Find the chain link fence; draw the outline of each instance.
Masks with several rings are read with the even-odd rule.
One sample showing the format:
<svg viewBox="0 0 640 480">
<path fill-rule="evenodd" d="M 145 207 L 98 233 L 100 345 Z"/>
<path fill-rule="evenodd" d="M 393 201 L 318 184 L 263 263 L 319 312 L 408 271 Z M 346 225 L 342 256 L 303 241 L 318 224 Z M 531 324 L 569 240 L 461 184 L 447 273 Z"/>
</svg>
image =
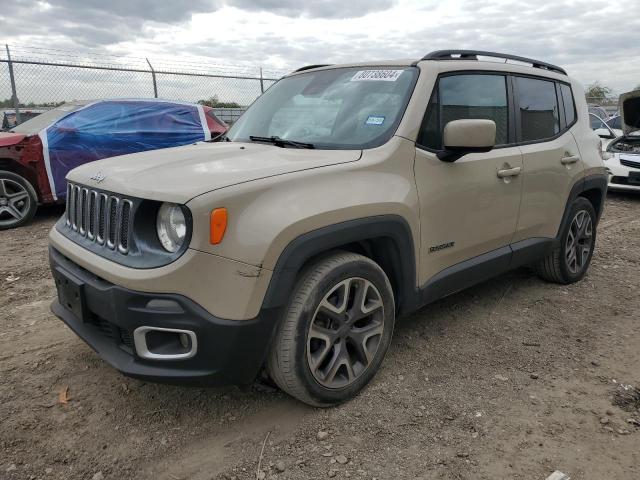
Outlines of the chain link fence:
<svg viewBox="0 0 640 480">
<path fill-rule="evenodd" d="M 20 122 L 20 109 L 27 113 L 27 109 L 43 109 L 74 100 L 93 100 L 115 98 L 159 98 L 197 103 L 202 102 L 214 107 L 224 120 L 231 123 L 263 92 L 278 80 L 277 76 L 264 76 L 261 69 L 240 69 L 218 67 L 219 72 L 206 72 L 206 65 L 186 64 L 193 68 L 186 69 L 184 65 L 161 63 L 157 66 L 147 59 L 137 65 L 113 65 L 105 61 L 58 60 L 54 53 L 48 52 L 43 58 L 33 59 L 13 54 L 14 49 L 7 46 L 0 54 L 0 122 L 3 111 L 12 111 Z"/>
</svg>

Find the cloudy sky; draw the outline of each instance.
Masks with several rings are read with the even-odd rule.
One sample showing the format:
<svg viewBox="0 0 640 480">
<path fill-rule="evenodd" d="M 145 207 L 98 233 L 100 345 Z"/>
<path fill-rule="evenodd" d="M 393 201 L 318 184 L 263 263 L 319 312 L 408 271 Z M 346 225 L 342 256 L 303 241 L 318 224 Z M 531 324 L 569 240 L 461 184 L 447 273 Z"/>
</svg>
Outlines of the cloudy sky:
<svg viewBox="0 0 640 480">
<path fill-rule="evenodd" d="M 223 65 L 254 65 L 281 71 L 312 63 L 334 63 L 373 59 L 419 57 L 432 50 L 447 48 L 469 48 L 498 51 L 533 57 L 560 65 L 585 84 L 598 80 L 618 93 L 629 90 L 640 83 L 640 0 L 628 0 L 622 3 L 597 0 L 499 0 L 316 0 L 312 1 L 292 0 L 1 0 L 6 8 L 0 9 L 0 42 L 17 47 L 41 47 L 78 51 L 185 61 Z"/>
</svg>

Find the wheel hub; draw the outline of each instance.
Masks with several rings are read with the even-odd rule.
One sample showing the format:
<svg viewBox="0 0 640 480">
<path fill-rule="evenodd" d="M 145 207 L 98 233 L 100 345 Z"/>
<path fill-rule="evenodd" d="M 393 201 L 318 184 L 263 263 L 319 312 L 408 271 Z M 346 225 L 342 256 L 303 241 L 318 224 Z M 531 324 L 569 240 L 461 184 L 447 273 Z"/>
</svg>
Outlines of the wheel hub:
<svg viewBox="0 0 640 480">
<path fill-rule="evenodd" d="M 14 180 L 7 178 L 0 178 L 0 225 L 5 226 L 12 226 L 23 219 L 28 213 L 31 206 L 31 202 L 29 194 L 26 188 L 20 183 Z"/>
<path fill-rule="evenodd" d="M 307 358 L 309 369 L 317 382 L 328 388 L 342 388 L 352 383 L 363 374 L 375 357 L 384 329 L 384 312 L 381 295 L 375 286 L 369 281 L 362 278 L 354 277 L 340 282 L 329 290 L 320 303 L 313 317 L 307 337 Z"/>
<path fill-rule="evenodd" d="M 582 271 L 585 267 L 589 258 L 593 244 L 593 225 L 590 214 L 585 210 L 580 210 L 574 217 L 570 225 L 565 246 L 565 255 L 567 266 L 571 273 L 576 274 Z"/>
</svg>

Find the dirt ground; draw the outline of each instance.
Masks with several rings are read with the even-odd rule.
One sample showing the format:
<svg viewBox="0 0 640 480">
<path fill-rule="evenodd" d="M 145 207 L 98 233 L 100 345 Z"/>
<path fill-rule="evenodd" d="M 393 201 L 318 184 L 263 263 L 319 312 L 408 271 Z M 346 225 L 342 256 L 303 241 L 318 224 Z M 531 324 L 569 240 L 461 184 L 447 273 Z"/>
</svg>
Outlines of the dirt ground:
<svg viewBox="0 0 640 480">
<path fill-rule="evenodd" d="M 0 233 L 0 479 L 285 479 L 348 478 L 363 479 L 544 479 L 557 469 L 577 479 L 639 479 L 640 475 L 640 402 L 631 386 L 640 386 L 640 196 L 610 194 L 598 232 L 596 252 L 587 278 L 567 288 L 542 282 L 526 269 L 518 270 L 436 303 L 401 321 L 381 372 L 358 398 L 337 408 L 323 410 L 307 407 L 275 390 L 256 386 L 251 388 L 197 389 L 157 385 L 128 379 L 104 363 L 48 310 L 55 294 L 47 263 L 47 232 L 62 210 L 45 208 L 29 227 Z"/>
</svg>

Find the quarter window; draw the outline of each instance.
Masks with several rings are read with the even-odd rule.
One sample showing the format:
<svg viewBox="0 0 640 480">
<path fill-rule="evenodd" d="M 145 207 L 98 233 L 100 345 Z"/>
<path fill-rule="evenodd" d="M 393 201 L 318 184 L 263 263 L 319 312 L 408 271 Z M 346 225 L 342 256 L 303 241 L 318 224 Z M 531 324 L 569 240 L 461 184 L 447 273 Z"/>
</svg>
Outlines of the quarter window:
<svg viewBox="0 0 640 480">
<path fill-rule="evenodd" d="M 564 84 L 560 84 L 560 86 L 563 102 L 565 117 L 566 125 L 569 126 L 573 124 L 576 118 L 575 106 L 571 88 L 569 85 Z"/>
<path fill-rule="evenodd" d="M 451 121 L 461 119 L 486 119 L 493 120 L 496 124 L 496 145 L 503 145 L 508 143 L 508 109 L 506 79 L 505 75 L 479 74 L 462 74 L 441 77 L 433 94 L 422 126 L 418 141 L 420 145 L 437 150 L 442 150 L 442 136 L 445 125 Z"/>
<path fill-rule="evenodd" d="M 555 136 L 560 130 L 558 103 L 554 82 L 524 77 L 515 77 L 517 97 L 520 117 L 520 140 L 524 142 L 547 139 Z"/>
</svg>

